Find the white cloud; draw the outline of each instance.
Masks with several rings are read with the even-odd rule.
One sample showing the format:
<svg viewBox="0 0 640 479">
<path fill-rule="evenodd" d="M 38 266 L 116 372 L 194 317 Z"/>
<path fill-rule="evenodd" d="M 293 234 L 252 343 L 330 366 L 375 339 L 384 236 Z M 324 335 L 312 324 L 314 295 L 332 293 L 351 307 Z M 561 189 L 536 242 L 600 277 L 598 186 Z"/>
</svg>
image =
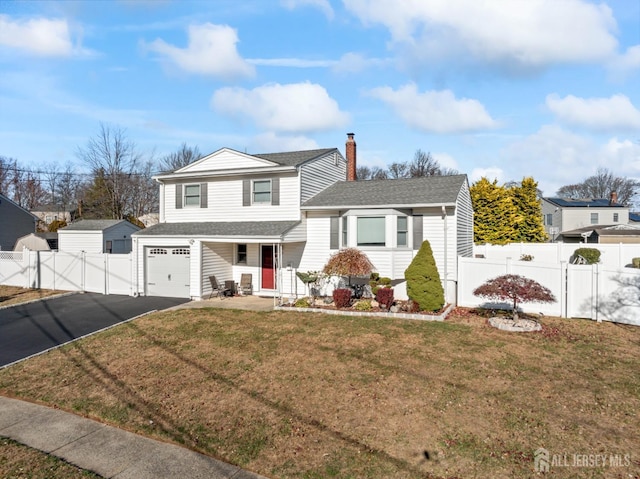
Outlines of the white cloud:
<svg viewBox="0 0 640 479">
<path fill-rule="evenodd" d="M 191 25 L 188 29 L 189 44 L 187 48 L 179 48 L 167 43 L 159 38 L 145 46 L 150 50 L 160 54 L 186 72 L 208 75 L 227 79 L 243 77 L 249 77 L 254 75 L 254 68 L 239 55 L 236 46 L 238 39 L 236 30 L 226 25 L 216 25 L 209 23 L 199 25 Z"/>
<path fill-rule="evenodd" d="M 317 84 L 305 82 L 293 84 L 269 84 L 250 90 L 239 88 L 223 88 L 216 91 L 212 98 L 211 104 L 214 110 L 220 113 L 239 118 L 249 118 L 259 127 L 269 131 L 284 132 L 308 132 L 333 129 L 337 127 L 345 126 L 349 120 L 349 115 L 341 111 L 336 101 L 330 97 L 325 88 Z"/>
<path fill-rule="evenodd" d="M 280 151 L 296 151 L 318 149 L 319 147 L 317 143 L 313 140 L 303 136 L 284 136 L 271 132 L 267 132 L 256 136 L 256 137 L 251 140 L 252 151 L 256 153 Z"/>
<path fill-rule="evenodd" d="M 623 78 L 640 70 L 640 44 L 627 48 L 626 52 L 617 56 L 610 62 L 609 67 L 613 76 Z"/>
<path fill-rule="evenodd" d="M 275 58 L 273 59 L 247 59 L 247 62 L 254 65 L 263 66 L 281 67 L 302 68 L 324 68 L 332 66 L 336 63 L 334 60 L 310 60 L 294 58 Z"/>
<path fill-rule="evenodd" d="M 474 131 L 498 127 L 497 121 L 493 120 L 479 101 L 472 99 L 456 99 L 451 90 L 418 92 L 416 84 L 409 84 L 395 90 L 389 87 L 382 87 L 373 89 L 368 93 L 389 105 L 400 118 L 410 126 L 422 131 L 440 133 L 454 133 Z"/>
<path fill-rule="evenodd" d="M 75 51 L 71 38 L 70 28 L 67 21 L 63 19 L 36 18 L 24 21 L 16 21 L 5 15 L 0 15 L 0 45 L 25 51 L 31 54 L 41 56 L 71 56 Z"/>
<path fill-rule="evenodd" d="M 309 6 L 317 8 L 321 10 L 326 17 L 330 20 L 334 18 L 334 11 L 330 4 L 328 0 L 281 0 L 281 4 L 285 7 L 291 10 L 300 7 Z"/>
<path fill-rule="evenodd" d="M 377 67 L 379 68 L 387 66 L 393 62 L 389 59 L 367 58 L 362 55 L 357 53 L 350 52 L 345 54 L 336 62 L 332 65 L 335 72 L 342 73 L 357 73 L 362 71 L 371 67 Z"/>
<path fill-rule="evenodd" d="M 434 152 L 432 155 L 435 160 L 439 163 L 441 167 L 452 169 L 459 170 L 460 168 L 457 162 L 454 157 L 447 153 L 442 153 Z"/>
<path fill-rule="evenodd" d="M 402 2 L 395 0 L 345 0 L 346 7 L 365 24 L 380 24 L 388 28 L 394 42 L 403 50 L 410 49 L 415 55 L 423 58 L 437 56 L 447 59 L 453 52 L 469 57 L 475 62 L 503 65 L 508 68 L 541 68 L 551 64 L 567 62 L 599 62 L 611 57 L 617 48 L 617 41 L 613 34 L 616 29 L 616 24 L 610 8 L 603 4 L 594 4 L 579 0 L 541 0 L 480 2 L 476 0 L 406 0 Z"/>
<path fill-rule="evenodd" d="M 614 95 L 608 98 L 581 98 L 570 95 L 560 99 L 555 93 L 546 97 L 546 105 L 561 121 L 571 125 L 580 126 L 594 130 L 607 131 L 619 129 L 640 131 L 640 111 L 633 105 L 628 97 L 622 94 Z"/>
<path fill-rule="evenodd" d="M 492 167 L 480 168 L 474 168 L 471 173 L 469 180 L 472 184 L 484 177 L 491 181 L 498 180 L 498 184 L 502 184 L 504 181 L 504 171 L 500 168 L 496 166 L 490 166 Z"/>
</svg>

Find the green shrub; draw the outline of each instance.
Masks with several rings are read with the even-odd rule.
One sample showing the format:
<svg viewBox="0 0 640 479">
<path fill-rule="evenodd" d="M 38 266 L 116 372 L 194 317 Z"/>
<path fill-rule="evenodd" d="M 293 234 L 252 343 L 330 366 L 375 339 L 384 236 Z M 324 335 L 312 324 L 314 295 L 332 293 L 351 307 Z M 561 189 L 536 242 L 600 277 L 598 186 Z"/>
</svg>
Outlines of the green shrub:
<svg viewBox="0 0 640 479">
<path fill-rule="evenodd" d="M 425 240 L 422 244 L 418 252 L 405 272 L 405 278 L 407 281 L 407 293 L 410 299 L 418 303 L 421 310 L 430 311 L 438 311 L 444 306 L 444 292 L 431 247 L 429 242 Z"/>
<path fill-rule="evenodd" d="M 54 220 L 49 224 L 48 229 L 49 232 L 57 232 L 59 229 L 67 226 L 67 222 L 63 220 Z"/>
<path fill-rule="evenodd" d="M 359 311 L 369 311 L 372 309 L 371 300 L 366 299 L 368 300 L 361 300 L 357 302 L 354 306 L 355 309 Z"/>
<path fill-rule="evenodd" d="M 385 277 L 379 277 L 378 273 L 372 273 L 371 278 L 369 285 L 371 289 L 372 294 L 375 296 L 380 288 L 385 287 L 390 287 L 392 282 L 391 278 Z M 377 276 L 373 279 L 374 274 Z"/>
<path fill-rule="evenodd" d="M 632 259 L 632 266 L 635 268 L 640 268 L 640 257 L 637 257 Z"/>
<path fill-rule="evenodd" d="M 349 307 L 350 303 L 351 295 L 352 292 L 351 289 L 335 289 L 333 292 L 333 297 L 334 303 L 337 308 L 344 308 Z"/>
<path fill-rule="evenodd" d="M 574 251 L 574 256 L 582 256 L 586 260 L 587 264 L 594 264 L 598 263 L 600 259 L 601 253 L 598 249 L 594 248 L 590 248 L 582 247 L 584 248 L 579 248 Z"/>
<path fill-rule="evenodd" d="M 522 254 L 520 258 L 520 261 L 533 261 L 534 257 L 533 255 L 527 254 Z"/>
<path fill-rule="evenodd" d="M 311 305 L 310 299 L 307 297 L 302 297 L 304 298 L 299 298 L 295 303 L 295 307 L 304 308 L 309 308 Z"/>
<path fill-rule="evenodd" d="M 370 280 L 376 282 L 380 277 L 379 273 L 375 272 L 372 272 L 370 275 Z"/>
</svg>

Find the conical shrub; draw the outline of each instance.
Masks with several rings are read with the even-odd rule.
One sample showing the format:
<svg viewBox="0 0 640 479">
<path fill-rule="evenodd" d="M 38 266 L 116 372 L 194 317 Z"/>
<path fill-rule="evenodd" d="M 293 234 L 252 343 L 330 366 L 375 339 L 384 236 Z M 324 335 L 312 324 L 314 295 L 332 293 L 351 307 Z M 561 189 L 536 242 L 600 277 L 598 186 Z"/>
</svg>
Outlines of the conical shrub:
<svg viewBox="0 0 640 479">
<path fill-rule="evenodd" d="M 444 293 L 440 278 L 431 247 L 429 242 L 426 239 L 422 244 L 418 252 L 409 266 L 405 271 L 405 278 L 407 282 L 407 293 L 408 297 L 419 305 L 420 310 L 429 311 L 437 311 L 441 309 L 445 302 L 444 297 Z"/>
</svg>

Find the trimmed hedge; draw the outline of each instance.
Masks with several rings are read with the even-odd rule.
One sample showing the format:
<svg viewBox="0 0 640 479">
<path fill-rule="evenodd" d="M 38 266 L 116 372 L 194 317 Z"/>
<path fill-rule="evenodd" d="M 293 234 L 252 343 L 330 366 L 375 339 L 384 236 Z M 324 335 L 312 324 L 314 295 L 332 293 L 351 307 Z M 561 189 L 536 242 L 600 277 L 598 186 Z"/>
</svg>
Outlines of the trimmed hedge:
<svg viewBox="0 0 640 479">
<path fill-rule="evenodd" d="M 598 249 L 594 248 L 590 248 L 582 247 L 584 248 L 579 248 L 574 251 L 574 256 L 578 255 L 584 257 L 588 264 L 597 264 L 600 260 L 601 253 Z"/>
<path fill-rule="evenodd" d="M 335 289 L 333 292 L 333 297 L 334 303 L 337 308 L 345 308 L 350 306 L 351 295 L 352 293 L 351 289 Z"/>
<path fill-rule="evenodd" d="M 376 300 L 379 304 L 387 309 L 391 307 L 393 303 L 394 299 L 394 293 L 392 288 L 379 288 L 376 293 Z"/>
<path fill-rule="evenodd" d="M 632 259 L 632 264 L 634 268 L 640 268 L 640 257 L 637 257 Z"/>
</svg>

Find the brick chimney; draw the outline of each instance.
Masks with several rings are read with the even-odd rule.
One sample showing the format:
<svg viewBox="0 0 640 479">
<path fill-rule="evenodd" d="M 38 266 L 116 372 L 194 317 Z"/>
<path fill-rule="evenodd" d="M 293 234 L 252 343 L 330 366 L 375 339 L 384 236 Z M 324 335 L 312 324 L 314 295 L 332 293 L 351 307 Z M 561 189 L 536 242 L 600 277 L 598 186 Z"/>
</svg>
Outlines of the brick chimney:
<svg viewBox="0 0 640 479">
<path fill-rule="evenodd" d="M 616 191 L 612 191 L 610 194 L 610 199 L 609 204 L 610 206 L 615 205 L 617 204 L 617 200 L 618 200 Z"/>
<path fill-rule="evenodd" d="M 356 143 L 354 139 L 354 133 L 347 133 L 346 149 L 347 169 L 347 181 L 356 181 L 357 177 L 356 168 L 357 168 L 356 161 Z"/>
</svg>

